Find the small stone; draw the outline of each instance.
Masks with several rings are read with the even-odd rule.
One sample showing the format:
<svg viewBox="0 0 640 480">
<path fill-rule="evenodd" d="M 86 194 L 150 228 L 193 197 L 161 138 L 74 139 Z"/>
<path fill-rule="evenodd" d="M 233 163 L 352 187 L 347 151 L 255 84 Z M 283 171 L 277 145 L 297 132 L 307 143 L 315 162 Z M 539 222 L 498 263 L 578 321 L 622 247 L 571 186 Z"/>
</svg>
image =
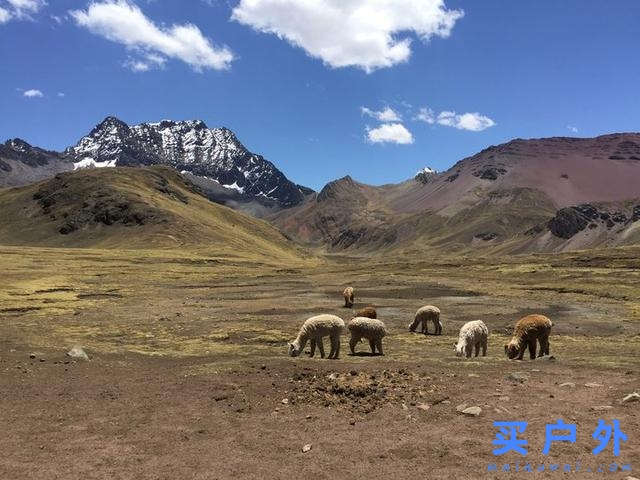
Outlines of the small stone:
<svg viewBox="0 0 640 480">
<path fill-rule="evenodd" d="M 338 378 L 338 374 L 336 373 L 332 373 L 327 376 L 327 378 L 330 380 L 337 380 Z"/>
<path fill-rule="evenodd" d="M 613 409 L 613 406 L 604 405 L 602 406 L 595 406 L 591 407 L 591 410 L 596 411 L 605 411 Z"/>
<path fill-rule="evenodd" d="M 302 448 L 302 452 L 305 453 L 309 452 L 312 448 L 312 444 L 305 444 Z"/>
<path fill-rule="evenodd" d="M 283 398 L 285 399 L 282 399 L 281 403 L 285 405 L 287 405 L 289 402 L 288 398 Z"/>
<path fill-rule="evenodd" d="M 83 360 L 89 360 L 89 356 L 86 353 L 82 347 L 76 345 L 72 349 L 68 351 L 66 355 L 72 358 Z"/>
<path fill-rule="evenodd" d="M 350 375 L 355 376 L 356 376 L 358 372 L 355 370 L 351 370 L 350 373 Z"/>
<path fill-rule="evenodd" d="M 630 394 L 625 396 L 622 401 L 624 403 L 636 402 L 640 401 L 640 394 L 636 392 L 634 392 Z"/>
<path fill-rule="evenodd" d="M 416 408 L 420 409 L 421 410 L 426 411 L 430 409 L 432 407 L 428 404 L 424 403 L 419 403 Z"/>
<path fill-rule="evenodd" d="M 597 383 L 596 383 L 591 382 L 587 383 L 583 386 L 590 388 L 594 388 L 603 387 L 604 385 Z"/>
<path fill-rule="evenodd" d="M 464 403 L 456 406 L 456 411 L 461 412 L 462 412 L 467 408 L 467 404 L 465 403 Z"/>
<path fill-rule="evenodd" d="M 558 386 L 561 388 L 571 388 L 575 387 L 575 383 L 571 382 L 565 382 L 561 384 Z"/>
<path fill-rule="evenodd" d="M 448 400 L 444 400 L 439 403 L 445 404 L 449 404 L 452 403 Z"/>
<path fill-rule="evenodd" d="M 402 409 L 404 410 L 408 410 L 408 406 L 404 403 L 402 403 Z"/>
<path fill-rule="evenodd" d="M 349 422 L 349 424 L 353 426 L 354 425 L 356 424 L 356 420 L 355 419 L 351 419 Z"/>
<path fill-rule="evenodd" d="M 306 419 L 312 419 L 312 415 L 308 415 L 307 414 Z"/>
<path fill-rule="evenodd" d="M 260 369 L 263 370 L 267 369 L 266 368 L 266 365 L 262 364 L 264 365 L 261 365 Z"/>
<path fill-rule="evenodd" d="M 479 375 L 474 373 L 470 373 L 469 372 L 468 377 L 479 377 Z"/>
<path fill-rule="evenodd" d="M 468 416 L 478 416 L 481 414 L 482 410 L 481 408 L 476 406 L 472 406 L 463 410 L 462 413 Z"/>
<path fill-rule="evenodd" d="M 35 353 L 31 353 L 29 356 L 30 359 L 34 359 L 36 358 L 36 354 Z"/>
<path fill-rule="evenodd" d="M 498 398 L 498 400 L 503 401 L 508 401 L 506 402 L 510 401 L 510 397 L 508 396 L 502 396 Z"/>
<path fill-rule="evenodd" d="M 41 362 L 45 362 L 45 359 L 44 358 L 40 358 L 39 361 Z"/>
<path fill-rule="evenodd" d="M 526 373 L 522 372 L 513 372 L 508 375 L 504 378 L 513 382 L 522 383 L 526 382 L 529 378 L 529 377 Z"/>
</svg>

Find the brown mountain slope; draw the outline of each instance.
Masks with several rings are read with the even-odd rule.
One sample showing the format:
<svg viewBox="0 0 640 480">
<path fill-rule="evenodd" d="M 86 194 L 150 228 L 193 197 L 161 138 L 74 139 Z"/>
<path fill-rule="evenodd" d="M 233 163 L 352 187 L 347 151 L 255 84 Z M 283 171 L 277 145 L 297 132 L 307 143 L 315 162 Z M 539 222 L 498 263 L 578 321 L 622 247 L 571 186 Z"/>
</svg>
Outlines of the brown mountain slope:
<svg viewBox="0 0 640 480">
<path fill-rule="evenodd" d="M 276 225 L 297 239 L 334 250 L 348 248 L 371 251 L 383 248 L 410 249 L 433 247 L 452 249 L 480 248 L 501 251 L 551 251 L 611 244 L 628 244 L 636 241 L 633 199 L 640 198 L 640 133 L 621 133 L 589 139 L 561 138 L 517 140 L 498 146 L 490 147 L 475 155 L 462 160 L 447 171 L 424 182 L 411 180 L 398 184 L 375 187 L 359 183 L 348 177 L 330 183 L 314 198 L 297 207 L 280 212 L 271 218 Z M 591 216 L 625 218 L 624 222 L 612 222 L 604 218 L 595 227 L 591 218 L 580 218 L 574 226 L 574 210 L 562 213 L 563 209 L 587 204 L 596 210 Z M 553 229 L 548 223 L 559 215 Z"/>
<path fill-rule="evenodd" d="M 123 248 L 178 247 L 185 246 L 198 247 L 231 257 L 293 259 L 301 256 L 301 251 L 276 229 L 267 223 L 211 202 L 200 194 L 197 189 L 174 170 L 165 167 L 93 169 L 58 174 L 53 179 L 27 186 L 0 190 L 0 244 L 74 247 Z"/>
</svg>

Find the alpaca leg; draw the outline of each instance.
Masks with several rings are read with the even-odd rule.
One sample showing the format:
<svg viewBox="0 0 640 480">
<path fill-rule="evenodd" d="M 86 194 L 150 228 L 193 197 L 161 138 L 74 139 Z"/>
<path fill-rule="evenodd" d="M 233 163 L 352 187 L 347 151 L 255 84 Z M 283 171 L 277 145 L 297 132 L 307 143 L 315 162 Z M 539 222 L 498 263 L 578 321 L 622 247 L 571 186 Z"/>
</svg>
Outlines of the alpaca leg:
<svg viewBox="0 0 640 480">
<path fill-rule="evenodd" d="M 376 344 L 375 345 L 375 340 L 371 339 L 369 339 L 369 343 L 372 355 L 373 354 L 375 354 Z"/>
<path fill-rule="evenodd" d="M 487 356 L 487 340 L 485 337 L 482 342 L 482 356 Z"/>
<path fill-rule="evenodd" d="M 335 344 L 334 359 L 338 359 L 339 358 L 340 348 L 340 337 L 339 335 L 335 337 Z"/>
<path fill-rule="evenodd" d="M 547 336 L 544 336 L 539 339 L 539 343 L 540 349 L 538 356 L 541 357 L 545 355 L 548 355 L 548 348 L 549 344 Z"/>
<path fill-rule="evenodd" d="M 329 354 L 328 359 L 333 359 L 333 358 L 335 351 L 335 340 L 333 336 L 330 336 L 330 350 Z"/>
<path fill-rule="evenodd" d="M 549 348 L 550 350 L 550 347 L 549 336 L 546 336 L 545 339 L 545 355 L 550 355 Z"/>
<path fill-rule="evenodd" d="M 528 345 L 530 355 L 530 359 L 534 360 L 536 357 L 537 339 L 533 338 L 535 339 L 529 340 Z"/>
<path fill-rule="evenodd" d="M 314 357 L 316 348 L 316 339 L 314 338 L 313 337 L 310 341 L 310 356 L 311 358 Z"/>
<path fill-rule="evenodd" d="M 519 360 L 523 360 L 524 354 L 526 350 L 528 345 L 527 342 L 523 341 L 522 340 L 522 344 L 520 348 L 518 357 L 516 358 Z"/>
<path fill-rule="evenodd" d="M 317 339 L 317 346 L 320 352 L 321 356 L 321 358 L 325 358 L 325 354 L 324 350 L 323 341 L 322 337 L 321 337 Z"/>
<path fill-rule="evenodd" d="M 475 344 L 475 355 L 473 356 L 477 357 L 479 354 L 480 348 L 480 344 L 479 342 Z"/>
<path fill-rule="evenodd" d="M 422 320 L 421 323 L 421 333 L 426 334 L 424 335 L 428 334 L 428 323 L 426 320 Z"/>
<path fill-rule="evenodd" d="M 384 355 L 382 347 L 382 340 L 380 337 L 376 342 L 378 353 L 380 355 Z"/>
<path fill-rule="evenodd" d="M 435 323 L 436 335 L 441 335 L 442 333 L 442 325 L 439 319 L 436 319 Z"/>
<path fill-rule="evenodd" d="M 470 358 L 472 354 L 472 346 L 471 344 L 467 344 L 466 346 L 465 344 L 465 356 L 466 358 Z"/>
<path fill-rule="evenodd" d="M 355 335 L 352 335 L 349 342 L 350 350 L 352 354 L 355 354 L 354 348 L 360 340 L 360 337 Z"/>
</svg>

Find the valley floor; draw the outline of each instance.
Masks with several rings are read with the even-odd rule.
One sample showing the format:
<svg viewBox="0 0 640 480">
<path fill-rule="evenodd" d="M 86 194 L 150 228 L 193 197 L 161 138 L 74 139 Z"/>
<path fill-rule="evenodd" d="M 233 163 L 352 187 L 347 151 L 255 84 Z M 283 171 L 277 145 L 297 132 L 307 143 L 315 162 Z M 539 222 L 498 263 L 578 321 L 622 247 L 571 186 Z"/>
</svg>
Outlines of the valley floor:
<svg viewBox="0 0 640 480">
<path fill-rule="evenodd" d="M 547 471 L 527 476 L 553 478 L 566 474 L 548 471 L 550 465 L 582 462 L 577 478 L 623 478 L 640 474 L 640 403 L 621 403 L 627 394 L 640 390 L 640 249 L 622 249 L 598 252 L 494 258 L 461 257 L 364 259 L 341 257 L 284 266 L 248 262 L 207 252 L 71 250 L 0 247 L 3 288 L 0 292 L 0 419 L 4 432 L 0 439 L 0 478 L 95 479 L 166 479 L 285 478 L 311 476 L 318 478 L 509 478 L 524 474 L 513 469 L 546 464 Z M 356 287 L 356 308 L 373 304 L 391 332 L 384 340 L 385 356 L 368 357 L 366 343 L 359 345 L 360 355 L 350 356 L 345 337 L 340 360 L 286 357 L 286 342 L 294 338 L 303 319 L 317 313 L 334 313 L 348 321 L 352 312 L 342 307 L 341 292 L 346 284 Z M 502 348 L 516 319 L 532 311 L 548 315 L 555 323 L 551 339 L 551 359 L 506 361 Z M 453 347 L 460 325 L 481 318 L 491 329 L 488 357 L 467 360 L 454 357 Z M 528 455 L 494 456 L 495 421 L 527 421 Z M 616 458 L 610 446 L 596 457 L 590 451 L 598 444 L 591 436 L 599 420 L 618 420 L 628 439 Z M 442 308 L 443 336 L 411 334 L 406 329 L 418 307 L 430 303 Z M 561 419 L 577 426 L 577 441 L 553 443 L 549 457 L 542 455 L 545 426 Z M 92 358 L 89 362 L 73 361 L 64 354 L 75 343 L 84 347 Z M 478 417 L 464 416 L 455 408 L 463 404 L 482 408 Z M 487 466 L 511 463 L 512 472 L 487 472 Z M 631 466 L 632 472 L 608 472 L 612 463 Z M 606 473 L 586 472 L 604 465 Z"/>
</svg>

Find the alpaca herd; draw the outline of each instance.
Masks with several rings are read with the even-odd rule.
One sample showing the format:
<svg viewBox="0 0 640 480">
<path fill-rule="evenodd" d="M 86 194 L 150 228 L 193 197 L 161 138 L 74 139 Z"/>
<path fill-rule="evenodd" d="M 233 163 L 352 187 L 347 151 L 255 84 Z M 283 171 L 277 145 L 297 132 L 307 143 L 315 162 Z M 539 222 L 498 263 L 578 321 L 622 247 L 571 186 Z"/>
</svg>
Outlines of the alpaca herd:
<svg viewBox="0 0 640 480">
<path fill-rule="evenodd" d="M 300 355 L 309 341 L 310 345 L 310 356 L 314 357 L 316 348 L 320 351 L 321 359 L 325 357 L 323 338 L 329 336 L 331 347 L 328 359 L 339 359 L 340 347 L 340 337 L 345 332 L 345 322 L 337 315 L 321 314 L 307 319 L 303 324 L 295 340 L 289 344 L 289 356 L 296 357 Z M 506 358 L 522 360 L 528 347 L 531 359 L 535 359 L 538 343 L 540 347 L 538 356 L 549 355 L 549 337 L 553 323 L 550 319 L 543 315 L 534 314 L 523 317 L 516 323 L 512 338 L 504 347 Z M 374 307 L 365 307 L 357 312 L 346 325 L 350 335 L 349 345 L 352 356 L 356 354 L 355 347 L 364 339 L 368 340 L 371 354 L 383 355 L 382 340 L 389 332 L 383 322 L 377 318 L 377 313 Z M 482 349 L 482 357 L 487 355 L 489 331 L 482 319 L 465 323 L 460 329 L 457 343 L 454 346 L 456 356 L 471 357 L 473 352 L 477 358 Z M 440 319 L 440 309 L 434 306 L 429 305 L 419 308 L 408 328 L 413 334 L 420 326 L 420 333 L 428 334 L 428 324 L 433 323 L 435 335 L 442 335 L 442 323 Z M 353 307 L 355 293 L 353 287 L 346 287 L 343 293 L 346 308 Z"/>
</svg>

